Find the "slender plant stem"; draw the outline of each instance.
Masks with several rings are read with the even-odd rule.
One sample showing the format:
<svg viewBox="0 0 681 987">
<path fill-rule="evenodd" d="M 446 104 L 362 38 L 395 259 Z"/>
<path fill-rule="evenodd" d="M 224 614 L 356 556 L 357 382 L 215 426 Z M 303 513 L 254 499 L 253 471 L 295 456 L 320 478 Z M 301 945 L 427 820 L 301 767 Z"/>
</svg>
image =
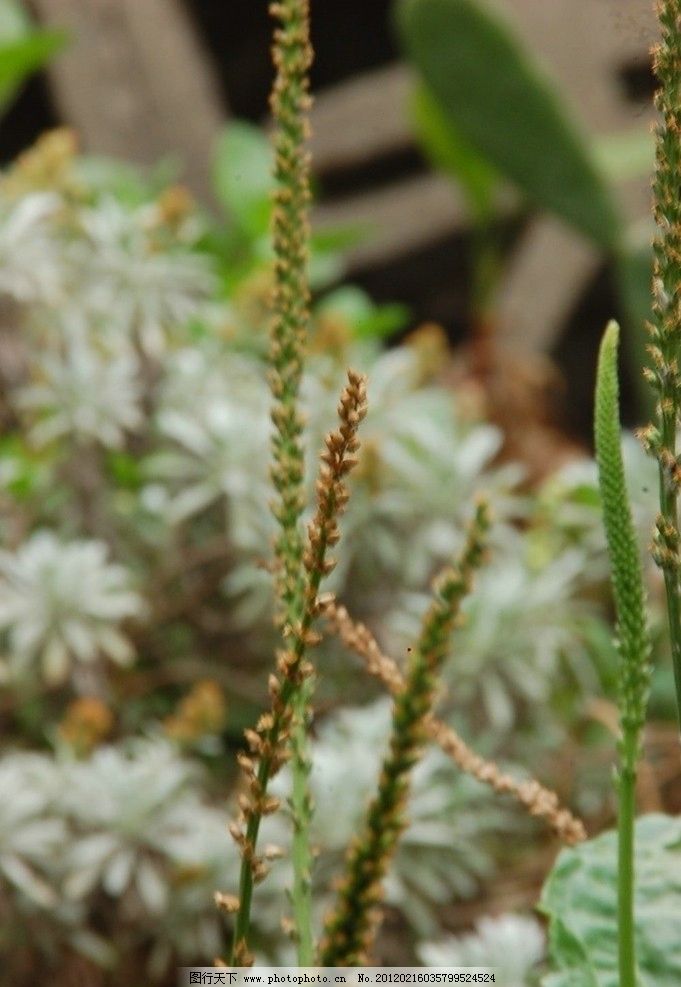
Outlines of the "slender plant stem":
<svg viewBox="0 0 681 987">
<path fill-rule="evenodd" d="M 654 102 L 661 117 L 656 129 L 656 165 L 654 185 L 654 213 L 657 229 L 654 245 L 653 318 L 649 327 L 651 342 L 648 348 L 652 364 L 644 372 L 657 397 L 656 423 L 642 431 L 644 445 L 658 458 L 660 482 L 660 513 L 657 523 L 654 557 L 664 572 L 671 648 L 679 716 L 681 723 L 681 618 L 678 495 L 681 484 L 681 470 L 678 463 L 676 434 L 681 403 L 681 377 L 678 357 L 681 338 L 681 0 L 659 0 L 657 7 L 662 39 L 654 52 L 654 66 L 659 85 Z"/>
<path fill-rule="evenodd" d="M 284 0 L 270 8 L 280 25 L 275 34 L 274 56 L 277 72 L 271 103 L 278 130 L 275 140 L 277 184 L 274 235 L 276 262 L 275 323 L 273 331 L 272 362 L 278 373 L 272 390 L 277 398 L 277 383 L 285 385 L 289 374 L 297 402 L 309 317 L 308 241 L 309 237 L 309 157 L 304 146 L 308 128 L 309 94 L 309 72 L 311 61 L 309 0 Z M 311 878 L 312 858 L 309 833 L 313 805 L 308 791 L 309 759 L 306 728 L 308 707 L 312 691 L 308 683 L 302 682 L 292 695 L 292 757 L 293 875 L 292 904 L 299 965 L 308 966 L 312 951 L 311 905 Z M 303 548 L 299 528 L 303 499 L 302 489 L 304 477 L 299 437 L 300 423 L 296 408 L 294 456 L 296 467 L 280 489 L 282 508 L 289 496 L 295 507 L 290 517 L 285 509 L 280 516 L 282 549 L 291 544 L 292 550 L 287 558 L 283 554 L 283 579 L 279 597 L 285 605 L 284 628 L 291 627 L 301 620 L 303 607 L 302 562 Z"/>
<path fill-rule="evenodd" d="M 634 909 L 634 832 L 635 810 L 636 768 L 638 752 L 638 731 L 628 731 L 621 744 L 621 763 L 618 780 L 618 941 L 620 987 L 637 987 L 636 966 Z"/>
<path fill-rule="evenodd" d="M 309 754 L 308 723 L 313 681 L 310 677 L 302 686 L 294 698 L 291 746 L 292 750 L 292 782 L 291 805 L 293 824 L 292 851 L 293 876 L 292 901 L 294 917 L 298 966 L 303 967 L 313 966 L 314 957 L 314 943 L 312 921 L 312 875 L 313 855 L 310 834 L 313 806 L 309 785 L 309 777 L 311 766 Z"/>
<path fill-rule="evenodd" d="M 270 688 L 273 704 L 272 715 L 252 738 L 251 753 L 258 757 L 257 774 L 247 758 L 251 792 L 242 811 L 246 821 L 245 833 L 234 831 L 242 852 L 239 898 L 232 948 L 232 963 L 250 960 L 247 946 L 254 881 L 262 871 L 255 853 L 269 780 L 283 762 L 282 743 L 291 729 L 294 733 L 292 767 L 294 790 L 294 884 L 292 898 L 297 939 L 303 952 L 309 952 L 311 903 L 309 829 L 311 802 L 306 791 L 309 771 L 305 732 L 306 706 L 311 694 L 304 687 L 303 665 L 312 615 L 304 613 L 305 579 L 301 518 L 304 505 L 304 453 L 301 440 L 303 425 L 298 405 L 308 327 L 310 294 L 308 270 L 310 166 L 305 144 L 308 130 L 309 76 L 312 54 L 309 38 L 309 0 L 282 0 L 271 5 L 271 14 L 278 20 L 273 48 L 276 76 L 270 101 L 275 122 L 275 206 L 273 215 L 274 285 L 274 312 L 270 347 L 273 435 L 272 479 L 277 495 L 273 509 L 279 528 L 275 546 L 278 619 L 287 648 L 285 661 L 280 668 L 281 679 Z"/>
</svg>

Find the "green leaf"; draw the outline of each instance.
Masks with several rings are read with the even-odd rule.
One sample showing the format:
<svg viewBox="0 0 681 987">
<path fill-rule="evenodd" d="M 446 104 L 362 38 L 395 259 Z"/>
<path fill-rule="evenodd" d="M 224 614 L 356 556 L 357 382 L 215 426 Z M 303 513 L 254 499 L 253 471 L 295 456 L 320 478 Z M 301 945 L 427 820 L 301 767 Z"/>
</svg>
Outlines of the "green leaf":
<svg viewBox="0 0 681 987">
<path fill-rule="evenodd" d="M 272 151 L 266 136 L 257 126 L 243 122 L 231 122 L 218 140 L 214 162 L 214 181 L 216 193 L 221 203 L 243 233 L 253 240 L 267 235 L 272 207 Z"/>
<path fill-rule="evenodd" d="M 65 44 L 66 36 L 63 32 L 55 31 L 34 32 L 19 40 L 0 43 L 0 109 L 4 108 L 14 96 L 21 83 L 31 74 L 43 66 Z"/>
<path fill-rule="evenodd" d="M 652 176 L 655 163 L 655 143 L 653 134 L 648 126 L 606 135 L 597 138 L 593 146 L 595 159 L 601 171 L 613 182 L 625 181 L 648 174 Z"/>
<path fill-rule="evenodd" d="M 615 832 L 608 832 L 592 840 L 561 852 L 544 886 L 539 908 L 549 919 L 549 950 L 554 972 L 543 980 L 544 987 L 618 987 L 616 874 L 617 866 L 617 837 Z M 677 987 L 681 982 L 681 937 L 679 933 L 679 901 L 681 897 L 681 819 L 656 814 L 642 817 L 636 823 L 636 937 L 641 987 Z"/>
<path fill-rule="evenodd" d="M 137 490 L 143 485 L 144 477 L 139 460 L 126 452 L 113 450 L 108 453 L 106 460 L 109 473 L 115 484 L 122 489 Z"/>
<path fill-rule="evenodd" d="M 31 74 L 43 66 L 57 52 L 63 47 L 66 41 L 66 34 L 58 31 L 34 32 L 22 39 L 0 43 L 0 110 L 4 109 L 14 96 L 21 83 Z"/>
<path fill-rule="evenodd" d="M 637 420 L 644 421 L 654 417 L 654 392 L 641 374 L 641 367 L 648 364 L 646 323 L 652 319 L 652 304 L 651 287 L 653 275 L 653 252 L 650 240 L 647 236 L 644 242 L 625 246 L 616 256 L 615 281 L 628 332 L 625 336 L 625 360 L 631 369 L 637 402 Z"/>
<path fill-rule="evenodd" d="M 478 153 L 462 136 L 454 124 L 443 112 L 439 104 L 424 85 L 418 85 L 412 94 L 410 110 L 416 133 L 424 151 L 433 166 L 454 178 L 463 189 L 478 220 L 483 221 L 490 217 L 493 193 L 498 181 L 498 176 L 485 157 Z"/>
<path fill-rule="evenodd" d="M 318 314 L 335 316 L 347 323 L 356 339 L 378 338 L 390 335 L 404 327 L 409 317 L 409 310 L 406 306 L 399 304 L 376 305 L 360 287 L 349 285 L 340 288 L 329 294 L 317 308 Z"/>
<path fill-rule="evenodd" d="M 499 172 L 511 179 L 534 204 L 553 212 L 603 246 L 613 248 L 619 240 L 620 224 L 616 208 L 583 140 L 547 79 L 501 20 L 482 3 L 471 0 L 399 0 L 398 25 L 407 54 L 418 69 L 447 119 Z"/>
</svg>

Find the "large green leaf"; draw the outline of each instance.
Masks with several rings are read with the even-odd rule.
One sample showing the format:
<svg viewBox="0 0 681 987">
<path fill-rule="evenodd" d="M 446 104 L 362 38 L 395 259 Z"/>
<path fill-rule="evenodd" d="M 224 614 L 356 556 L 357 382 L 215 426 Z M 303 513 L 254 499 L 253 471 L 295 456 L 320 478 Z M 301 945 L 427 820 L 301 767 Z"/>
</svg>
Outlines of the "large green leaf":
<svg viewBox="0 0 681 987">
<path fill-rule="evenodd" d="M 463 189 L 475 215 L 480 221 L 488 220 L 491 211 L 494 191 L 498 182 L 498 176 L 486 157 L 482 156 L 460 133 L 449 118 L 444 113 L 439 103 L 424 85 L 418 85 L 413 93 L 410 106 L 412 120 L 417 136 L 425 153 L 433 166 L 454 178 Z"/>
<path fill-rule="evenodd" d="M 616 895 L 617 837 L 615 832 L 608 832 L 592 840 L 561 852 L 543 889 L 540 908 L 549 918 L 549 948 L 554 971 L 545 978 L 543 987 L 619 987 L 618 969 Z M 637 955 L 640 972 L 640 987 L 678 987 L 681 981 L 681 819 L 655 814 L 641 817 L 636 823 L 636 877 L 635 908 Z"/>
<path fill-rule="evenodd" d="M 614 247 L 619 240 L 619 219 L 608 189 L 592 159 L 587 146 L 548 81 L 502 21 L 479 0 L 399 0 L 398 25 L 406 51 L 452 124 L 535 204 L 552 211 L 606 248 Z"/>
</svg>

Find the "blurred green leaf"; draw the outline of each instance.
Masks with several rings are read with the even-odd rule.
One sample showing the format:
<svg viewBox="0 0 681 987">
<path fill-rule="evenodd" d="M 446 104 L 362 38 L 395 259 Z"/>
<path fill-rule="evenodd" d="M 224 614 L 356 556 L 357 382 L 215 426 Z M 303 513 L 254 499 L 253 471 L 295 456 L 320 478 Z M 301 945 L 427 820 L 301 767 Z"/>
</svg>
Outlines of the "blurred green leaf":
<svg viewBox="0 0 681 987">
<path fill-rule="evenodd" d="M 404 327 L 409 317 L 409 310 L 406 306 L 399 304 L 376 305 L 362 289 L 355 286 L 348 285 L 340 288 L 328 295 L 318 307 L 317 312 L 321 315 L 332 315 L 340 318 L 347 323 L 355 337 L 359 339 L 380 338 L 390 335 Z"/>
<path fill-rule="evenodd" d="M 344 251 L 361 243 L 365 240 L 367 235 L 366 230 L 356 225 L 348 226 L 338 227 L 327 227 L 320 230 L 313 230 L 311 236 L 311 251 L 322 253 L 335 253 Z"/>
<path fill-rule="evenodd" d="M 272 205 L 271 195 L 273 187 L 272 168 L 272 151 L 266 136 L 257 126 L 239 121 L 230 123 L 218 141 L 214 161 L 214 181 L 216 193 L 221 203 L 242 231 L 251 239 L 267 236 Z"/>
<path fill-rule="evenodd" d="M 643 377 L 640 368 L 649 363 L 649 357 L 646 350 L 648 335 L 645 328 L 652 315 L 651 287 L 653 272 L 653 256 L 650 242 L 644 242 L 639 244 L 625 247 L 618 253 L 615 271 L 616 284 L 626 323 L 626 332 L 623 338 L 625 359 L 632 372 L 632 378 L 636 390 L 638 418 L 642 421 L 652 414 L 655 401 L 654 393 Z"/>
<path fill-rule="evenodd" d="M 620 227 L 617 211 L 585 144 L 549 83 L 501 20 L 481 3 L 470 0 L 401 0 L 398 6 L 398 26 L 406 50 L 448 120 L 500 172 L 512 180 L 533 203 L 555 213 L 606 248 L 617 245 Z"/>
<path fill-rule="evenodd" d="M 645 126 L 619 133 L 609 134 L 598 138 L 593 145 L 594 157 L 599 168 L 613 182 L 623 181 L 653 173 L 655 156 L 655 141 L 649 126 Z"/>
<path fill-rule="evenodd" d="M 424 85 L 417 85 L 411 97 L 411 115 L 417 136 L 425 153 L 433 166 L 454 178 L 462 187 L 478 220 L 485 221 L 490 217 L 493 193 L 498 181 L 498 175 L 486 158 L 478 153 L 461 135 L 453 123 L 443 112 L 440 105 Z"/>
<path fill-rule="evenodd" d="M 117 487 L 130 490 L 138 490 L 144 482 L 144 476 L 139 460 L 126 452 L 113 450 L 107 454 L 106 460 L 109 473 Z"/>
<path fill-rule="evenodd" d="M 14 96 L 18 88 L 27 77 L 46 63 L 58 51 L 63 47 L 66 41 L 66 36 L 63 32 L 53 31 L 35 31 L 17 40 L 8 40 L 0 41 L 0 110 L 4 109 Z"/>
<path fill-rule="evenodd" d="M 4 489 L 18 501 L 24 501 L 35 495 L 47 481 L 48 473 L 46 464 L 41 457 L 28 447 L 21 437 L 13 433 L 0 439 L 0 489 Z"/>
<path fill-rule="evenodd" d="M 617 836 L 612 830 L 578 846 L 561 852 L 544 886 L 539 907 L 549 919 L 549 948 L 554 971 L 543 980 L 544 987 L 616 987 L 619 982 L 617 950 Z M 636 822 L 636 935 L 641 987 L 674 987 L 681 982 L 681 938 L 678 933 L 678 902 L 681 891 L 681 819 L 655 814 L 642 817 Z"/>
</svg>

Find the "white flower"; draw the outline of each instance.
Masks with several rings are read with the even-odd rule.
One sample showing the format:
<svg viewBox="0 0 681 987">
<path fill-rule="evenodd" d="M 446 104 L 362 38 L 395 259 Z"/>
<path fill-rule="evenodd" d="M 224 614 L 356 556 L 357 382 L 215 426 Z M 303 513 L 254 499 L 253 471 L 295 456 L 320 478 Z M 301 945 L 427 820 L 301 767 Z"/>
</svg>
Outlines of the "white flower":
<svg viewBox="0 0 681 987">
<path fill-rule="evenodd" d="M 479 920 L 474 933 L 458 937 L 451 936 L 438 942 L 423 943 L 418 950 L 421 960 L 429 967 L 465 966 L 482 967 L 495 967 L 499 980 L 507 987 L 530 987 L 537 982 L 534 976 L 536 966 L 544 959 L 546 946 L 543 931 L 538 921 L 532 917 L 510 914 L 506 914 L 495 918 L 486 917 Z"/>
<path fill-rule="evenodd" d="M 111 896 L 118 897 L 131 887 L 147 912 L 162 914 L 168 899 L 167 880 L 158 858 L 165 855 L 165 842 L 175 834 L 177 827 L 177 813 L 186 799 L 194 772 L 190 764 L 178 758 L 171 745 L 159 740 L 138 743 L 127 752 L 114 747 L 99 748 L 88 760 L 70 765 L 61 802 L 62 811 L 74 820 L 79 836 L 70 849 L 68 861 L 69 876 L 65 884 L 67 897 L 78 899 L 90 893 L 95 886 L 100 886 Z"/>
<path fill-rule="evenodd" d="M 173 361 L 157 418 L 159 431 L 168 444 L 167 449 L 152 459 L 151 468 L 156 475 L 168 480 L 177 491 L 170 504 L 170 518 L 177 522 L 198 513 L 225 498 L 230 521 L 230 535 L 235 545 L 261 551 L 266 547 L 271 524 L 267 503 L 271 493 L 267 478 L 267 464 L 269 453 L 269 396 L 264 382 L 254 363 L 233 356 L 227 361 L 220 354 L 200 353 L 182 350 Z"/>
<path fill-rule="evenodd" d="M 28 434 L 36 445 L 42 446 L 56 439 L 66 437 L 82 441 L 95 440 L 109 447 L 120 447 L 125 431 L 135 430 L 143 422 L 140 404 L 141 393 L 136 362 L 130 352 L 112 356 L 97 351 L 81 333 L 69 339 L 64 356 L 48 351 L 35 355 L 32 369 L 37 382 L 20 390 L 16 401 L 20 408 L 34 413 L 38 420 Z"/>
<path fill-rule="evenodd" d="M 79 304 L 90 311 L 103 315 L 112 326 L 124 333 L 137 337 L 148 352 L 159 356 L 168 330 L 183 326 L 209 300 L 214 288 L 214 280 L 207 259 L 181 244 L 159 245 L 149 224 L 147 210 L 130 211 L 110 198 L 80 215 L 84 237 L 73 245 L 71 256 L 79 288 Z"/>
<path fill-rule="evenodd" d="M 0 881 L 4 879 L 26 896 L 33 904 L 45 908 L 54 908 L 57 902 L 57 894 L 48 879 L 50 864 L 64 843 L 66 831 L 63 821 L 56 817 L 50 804 L 49 762 L 38 755 L 22 753 L 11 753 L 0 759 Z"/>
<path fill-rule="evenodd" d="M 46 680 L 57 684 L 66 678 L 71 662 L 93 662 L 101 653 L 122 664 L 132 660 L 132 648 L 117 626 L 120 622 L 141 613 L 141 600 L 129 587 L 129 574 L 122 566 L 107 563 L 107 545 L 94 541 L 60 542 L 52 532 L 39 531 L 15 552 L 0 551 L 0 628 L 8 630 L 10 661 L 18 673 L 26 673 L 31 663 L 39 659 Z"/>
<path fill-rule="evenodd" d="M 23 303 L 41 302 L 58 303 L 63 297 L 63 268 L 61 244 L 55 234 L 54 220 L 62 205 L 60 198 L 53 193 L 37 193 L 26 196 L 14 203 L 0 205 L 0 293 L 5 293 Z"/>
</svg>

